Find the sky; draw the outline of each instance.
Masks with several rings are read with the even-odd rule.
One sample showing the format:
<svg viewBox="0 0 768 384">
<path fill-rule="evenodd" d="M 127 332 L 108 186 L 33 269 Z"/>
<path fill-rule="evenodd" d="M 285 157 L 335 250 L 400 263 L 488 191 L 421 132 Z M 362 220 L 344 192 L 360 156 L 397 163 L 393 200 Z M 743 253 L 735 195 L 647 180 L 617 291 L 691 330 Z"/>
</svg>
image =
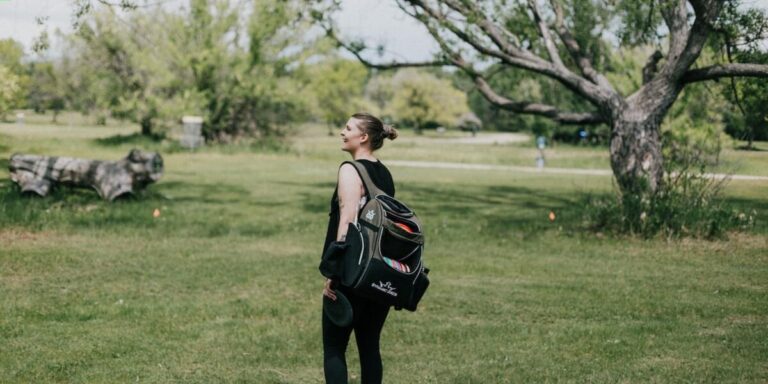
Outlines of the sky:
<svg viewBox="0 0 768 384">
<path fill-rule="evenodd" d="M 336 15 L 336 21 L 343 36 L 350 37 L 364 38 L 369 46 L 384 45 L 387 50 L 381 60 L 418 61 L 430 59 L 437 50 L 437 46 L 423 27 L 399 10 L 391 0 L 343 0 L 341 12 Z M 12 38 L 22 43 L 29 52 L 34 40 L 46 28 L 55 44 L 54 32 L 57 28 L 66 31 L 71 31 L 73 0 L 0 0 L 0 38 Z M 187 4 L 188 0 L 139 0 L 140 4 L 147 2 L 151 4 L 161 3 L 170 9 L 176 9 L 183 4 Z M 768 9 L 768 0 L 743 0 L 748 5 Z M 45 18 L 45 26 L 38 25 L 36 19 Z"/>
<path fill-rule="evenodd" d="M 399 10 L 392 1 L 378 0 L 344 0 L 342 10 L 335 18 L 344 36 L 364 37 L 371 45 L 384 44 L 388 47 L 384 59 L 417 60 L 425 60 L 432 57 L 432 52 L 437 51 L 437 46 L 423 27 Z M 0 39 L 10 37 L 22 43 L 29 53 L 35 39 L 46 28 L 54 44 L 54 30 L 59 29 L 65 32 L 71 31 L 73 5 L 71 0 L 0 0 Z M 177 9 L 183 4 L 187 4 L 189 0 L 148 0 L 150 4 L 161 3 L 170 9 Z M 46 18 L 45 26 L 41 26 L 36 22 L 40 18 Z M 140 0 L 140 5 L 146 0 Z"/>
</svg>

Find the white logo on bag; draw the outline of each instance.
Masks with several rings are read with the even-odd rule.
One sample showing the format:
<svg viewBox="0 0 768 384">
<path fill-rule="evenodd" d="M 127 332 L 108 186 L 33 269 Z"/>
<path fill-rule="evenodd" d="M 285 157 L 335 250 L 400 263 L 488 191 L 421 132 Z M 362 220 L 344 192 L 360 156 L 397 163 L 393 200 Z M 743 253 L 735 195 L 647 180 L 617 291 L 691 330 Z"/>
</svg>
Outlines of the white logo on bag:
<svg viewBox="0 0 768 384">
<path fill-rule="evenodd" d="M 367 212 L 365 217 L 370 221 L 371 220 L 373 220 L 376 214 L 374 210 L 372 209 Z"/>
<path fill-rule="evenodd" d="M 397 296 L 396 288 L 392 286 L 390 282 L 383 283 L 380 280 L 378 286 L 376 283 L 372 283 L 371 286 L 372 287 L 378 290 L 394 297 L 398 297 Z"/>
</svg>

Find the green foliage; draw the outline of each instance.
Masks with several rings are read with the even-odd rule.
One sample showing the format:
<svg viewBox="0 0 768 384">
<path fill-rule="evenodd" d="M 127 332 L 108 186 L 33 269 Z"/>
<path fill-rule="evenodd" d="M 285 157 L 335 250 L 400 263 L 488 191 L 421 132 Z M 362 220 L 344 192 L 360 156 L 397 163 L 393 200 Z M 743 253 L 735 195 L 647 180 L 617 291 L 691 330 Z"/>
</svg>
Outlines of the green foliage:
<svg viewBox="0 0 768 384">
<path fill-rule="evenodd" d="M 6 39 L 0 39 L 0 65 L 4 66 L 13 73 L 19 75 L 24 72 L 24 67 L 22 60 L 24 55 L 23 46 L 18 42 L 12 39 L 8 38 Z"/>
<path fill-rule="evenodd" d="M 22 45 L 14 40 L 10 39 L 0 39 L 0 118 L 4 118 L 6 113 L 12 109 L 24 107 L 25 99 L 29 84 L 29 79 L 27 75 L 22 61 L 24 54 Z"/>
<path fill-rule="evenodd" d="M 712 161 L 709 155 L 720 152 L 720 147 L 711 148 L 711 135 L 720 133 L 708 130 L 715 126 L 692 128 L 689 117 L 684 117 L 681 122 L 664 133 L 662 146 L 664 154 L 664 179 L 655 192 L 649 195 L 616 192 L 615 197 L 590 199 L 588 203 L 587 220 L 592 230 L 634 234 L 648 238 L 656 236 L 667 238 L 692 237 L 715 239 L 725 237 L 729 232 L 750 230 L 756 223 L 756 210 L 737 210 L 725 202 L 722 195 L 728 178 L 717 178 L 708 173 L 708 165 Z"/>
<path fill-rule="evenodd" d="M 0 65 L 0 120 L 4 119 L 7 112 L 15 106 L 16 97 L 20 89 L 19 82 L 19 77 L 17 76 L 10 70 L 4 66 Z"/>
<path fill-rule="evenodd" d="M 633 194 L 618 194 L 611 198 L 591 198 L 586 201 L 588 226 L 594 231 L 603 232 L 632 234 L 647 238 L 659 236 L 666 238 L 676 238 L 689 237 L 711 239 L 724 238 L 730 232 L 751 230 L 757 218 L 756 210 L 742 211 L 729 207 L 722 199 L 721 192 L 723 183 L 706 177 L 704 173 L 681 171 L 673 176 L 667 175 L 661 187 L 649 198 L 643 198 Z"/>
<path fill-rule="evenodd" d="M 376 114 L 380 111 L 373 110 L 374 106 L 364 98 L 364 91 L 368 76 L 368 72 L 364 66 L 356 61 L 334 58 L 310 65 L 306 65 L 305 76 L 307 80 L 307 104 L 311 106 L 312 114 L 317 120 L 322 121 L 329 125 L 339 127 L 344 124 L 350 115 L 355 112 L 364 110 Z"/>
<path fill-rule="evenodd" d="M 77 35 L 71 39 L 71 55 L 63 65 L 79 71 L 73 78 L 71 88 L 84 96 L 75 96 L 72 105 L 86 112 L 96 111 L 97 116 L 106 113 L 140 123 L 144 134 L 153 135 L 177 124 L 182 115 L 201 115 L 204 119 L 203 133 L 207 140 L 227 142 L 246 136 L 266 137 L 283 134 L 284 125 L 303 117 L 303 109 L 295 95 L 296 89 L 291 76 L 291 66 L 297 55 L 286 51 L 295 46 L 304 24 L 294 19 L 297 3 L 280 1 L 260 2 L 245 10 L 227 1 L 193 0 L 187 10 L 170 12 L 161 7 L 134 10 L 123 21 L 110 9 L 89 13 Z"/>
<path fill-rule="evenodd" d="M 412 126 L 419 131 L 428 125 L 440 125 L 448 127 L 454 127 L 461 116 L 469 111 L 466 94 L 455 88 L 449 79 L 440 78 L 427 72 L 413 69 L 399 70 L 394 76 L 380 77 L 370 83 L 366 92 L 374 104 L 381 108 L 383 116 L 407 126 Z"/>
<path fill-rule="evenodd" d="M 728 107 L 715 87 L 704 84 L 693 84 L 685 88 L 663 122 L 662 127 L 663 144 L 662 149 L 664 153 L 665 160 L 674 163 L 680 161 L 685 163 L 692 159 L 700 163 L 708 165 L 714 165 L 718 163 L 721 150 L 728 142 L 727 137 L 724 133 L 723 114 Z"/>
<path fill-rule="evenodd" d="M 658 0 L 650 1 L 619 1 L 616 5 L 616 9 L 621 16 L 619 19 L 622 23 L 618 35 L 623 46 L 639 46 L 658 41 L 659 36 L 657 27 L 661 24 L 663 20 L 661 14 L 657 9 L 663 6 Z"/>
<path fill-rule="evenodd" d="M 59 72 L 52 62 L 35 62 L 30 64 L 29 70 L 30 74 L 30 79 L 27 105 L 38 113 L 44 113 L 48 110 L 53 110 L 53 119 L 55 122 L 58 113 L 65 108 L 67 96 L 64 74 Z"/>
<path fill-rule="evenodd" d="M 736 139 L 748 141 L 747 147 L 751 149 L 753 140 L 768 140 L 768 110 L 765 105 L 768 98 L 768 79 L 762 78 L 741 78 L 728 80 L 728 85 L 722 88 L 722 92 L 728 100 L 732 103 L 733 107 L 725 111 L 726 132 Z M 740 60 L 758 63 L 768 63 L 768 53 L 756 52 L 754 53 L 743 53 L 738 55 Z"/>
</svg>

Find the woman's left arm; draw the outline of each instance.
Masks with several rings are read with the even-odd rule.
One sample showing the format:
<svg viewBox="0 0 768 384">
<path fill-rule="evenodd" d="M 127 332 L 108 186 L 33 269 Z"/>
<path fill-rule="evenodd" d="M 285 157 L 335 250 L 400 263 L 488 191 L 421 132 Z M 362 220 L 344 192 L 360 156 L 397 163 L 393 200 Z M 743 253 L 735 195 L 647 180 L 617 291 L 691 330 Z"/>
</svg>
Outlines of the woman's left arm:
<svg viewBox="0 0 768 384">
<path fill-rule="evenodd" d="M 353 165 L 349 164 L 343 164 L 339 171 L 338 182 L 338 196 L 340 216 L 337 232 L 336 241 L 342 242 L 346 240 L 348 224 L 354 222 L 358 213 L 358 204 L 364 193 L 364 188 L 361 180 Z M 335 301 L 336 297 L 333 287 L 333 283 L 331 279 L 327 279 L 322 294 Z"/>
<path fill-rule="evenodd" d="M 359 208 L 359 203 L 364 193 L 364 189 L 362 181 L 356 170 L 352 164 L 347 163 L 340 167 L 338 179 L 338 193 L 340 217 L 337 232 L 336 241 L 345 241 L 349 223 L 355 222 Z"/>
</svg>

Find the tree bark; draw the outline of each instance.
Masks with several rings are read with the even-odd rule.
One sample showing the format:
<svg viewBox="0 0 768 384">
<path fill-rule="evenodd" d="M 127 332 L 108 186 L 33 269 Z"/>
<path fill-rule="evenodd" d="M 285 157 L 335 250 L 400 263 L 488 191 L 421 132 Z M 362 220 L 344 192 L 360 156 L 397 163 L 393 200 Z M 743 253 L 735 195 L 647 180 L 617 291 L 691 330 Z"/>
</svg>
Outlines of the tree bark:
<svg viewBox="0 0 768 384">
<path fill-rule="evenodd" d="M 663 160 L 661 147 L 660 130 L 661 119 L 645 114 L 634 112 L 624 112 L 612 122 L 612 134 L 610 144 L 610 157 L 612 169 L 622 193 L 630 193 L 644 195 L 656 191 L 663 181 Z"/>
<path fill-rule="evenodd" d="M 34 193 L 41 196 L 47 195 L 50 190 L 58 185 L 65 185 L 95 189 L 103 199 L 110 201 L 122 196 L 135 193 L 143 189 L 149 184 L 157 181 L 163 174 L 163 160 L 159 154 L 151 152 L 144 152 L 134 149 L 124 159 L 114 162 L 62 157 L 53 157 L 33 155 L 15 154 L 10 159 L 9 169 L 11 178 L 21 189 L 22 193 Z"/>
</svg>

